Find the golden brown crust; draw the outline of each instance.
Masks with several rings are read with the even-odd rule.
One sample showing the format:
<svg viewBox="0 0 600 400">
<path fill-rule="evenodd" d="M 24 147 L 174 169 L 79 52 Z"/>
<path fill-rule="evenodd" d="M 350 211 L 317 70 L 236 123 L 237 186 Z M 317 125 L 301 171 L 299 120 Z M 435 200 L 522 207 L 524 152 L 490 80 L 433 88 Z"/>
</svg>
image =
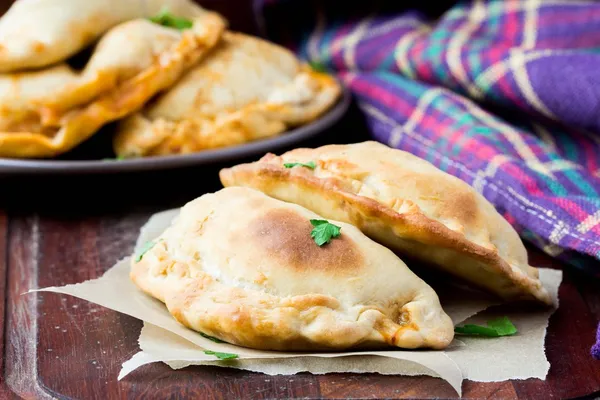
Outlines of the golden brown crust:
<svg viewBox="0 0 600 400">
<path fill-rule="evenodd" d="M 250 240 L 256 243 L 256 249 L 264 249 L 265 255 L 277 260 L 283 265 L 287 265 L 299 270 L 308 271 L 312 269 L 333 271 L 338 270 L 344 273 L 350 273 L 354 271 L 364 262 L 362 255 L 348 239 L 345 235 L 336 240 L 331 241 L 327 246 L 317 247 L 311 236 L 312 226 L 309 221 L 294 213 L 287 210 L 277 209 L 262 215 L 251 223 L 249 232 L 241 232 L 244 237 L 240 240 Z"/>
<path fill-rule="evenodd" d="M 123 157 L 132 157 L 189 153 L 241 144 L 278 135 L 290 128 L 310 122 L 317 118 L 332 106 L 341 94 L 341 87 L 333 77 L 315 71 L 299 62 L 293 54 L 286 49 L 254 37 L 228 31 L 223 36 L 223 41 L 201 62 L 193 68 L 170 90 L 141 112 L 130 116 L 119 124 L 114 141 L 114 152 Z"/>
<path fill-rule="evenodd" d="M 160 12 L 163 7 L 167 7 L 172 14 L 192 18 L 200 16 L 206 11 L 192 0 L 55 0 L 29 1 L 12 1 L 11 7 L 0 17 L 0 73 L 10 73 L 20 71 L 47 68 L 65 60 L 90 45 L 113 27 L 126 21 L 154 16 Z"/>
<path fill-rule="evenodd" d="M 425 181 L 432 181 L 426 194 L 446 185 L 447 192 L 420 201 L 430 208 L 429 213 L 447 222 L 443 223 L 433 217 L 427 215 L 415 201 L 395 197 L 393 202 L 386 204 L 379 200 L 354 193 L 364 189 L 353 187 L 357 181 L 349 179 L 350 174 L 363 179 L 372 179 L 376 171 L 366 174 L 357 168 L 356 159 L 344 161 L 345 149 L 366 145 L 364 156 L 381 161 L 388 157 L 403 159 L 414 156 L 370 142 L 346 146 L 332 145 L 314 149 L 299 149 L 283 154 L 280 158 L 270 153 L 257 162 L 239 165 L 221 170 L 220 177 L 224 186 L 247 186 L 260 190 L 273 197 L 302 205 L 324 216 L 354 224 L 369 236 L 395 250 L 439 267 L 484 289 L 509 300 L 531 300 L 551 305 L 551 298 L 538 279 L 538 270 L 526 264 L 526 252 L 516 233 L 501 231 L 507 224 L 500 215 L 489 210 L 481 211 L 482 201 L 472 188 L 446 182 L 438 173 L 431 175 L 429 169 L 422 172 L 427 179 L 413 178 L 396 166 L 386 166 L 390 175 L 398 171 L 398 182 L 408 186 L 415 185 L 418 194 L 425 189 L 417 187 Z M 318 164 L 316 172 L 306 168 L 284 168 L 283 163 L 291 160 L 314 161 Z M 502 247 L 506 257 L 513 257 L 512 264 L 500 254 L 498 247 Z M 430 206 L 449 198 L 440 208 Z M 471 231 L 478 235 L 475 239 L 467 238 Z M 324 155 L 335 153 L 333 160 Z M 380 192 L 368 196 L 383 197 Z M 495 229 L 502 233 L 499 238 Z"/>
<path fill-rule="evenodd" d="M 217 43 L 225 27 L 225 22 L 219 14 L 207 13 L 194 20 L 194 28 L 184 32 L 176 45 L 163 53 L 148 67 L 131 78 L 119 83 L 118 86 L 94 99 L 90 103 L 79 106 L 57 116 L 49 107 L 41 107 L 39 113 L 50 126 L 51 135 L 46 128 L 43 132 L 22 132 L 16 131 L 0 132 L 0 156 L 19 158 L 52 157 L 70 150 L 93 135 L 104 124 L 121 118 L 139 109 L 157 93 L 169 87 L 192 65 Z"/>
<path fill-rule="evenodd" d="M 341 236 L 320 248 L 310 237 L 310 219 L 321 219 L 317 215 L 299 206 L 279 201 L 249 188 L 228 188 L 212 194 L 207 194 L 185 205 L 176 220 L 155 241 L 155 245 L 138 261 L 132 258 L 130 275 L 135 284 L 147 293 L 164 302 L 173 316 L 185 326 L 237 345 L 268 350 L 325 350 L 397 346 L 403 348 L 444 348 L 453 340 L 453 323 L 444 312 L 433 289 L 410 271 L 391 251 L 369 239 L 355 227 L 342 222 L 331 221 L 341 227 Z"/>
</svg>

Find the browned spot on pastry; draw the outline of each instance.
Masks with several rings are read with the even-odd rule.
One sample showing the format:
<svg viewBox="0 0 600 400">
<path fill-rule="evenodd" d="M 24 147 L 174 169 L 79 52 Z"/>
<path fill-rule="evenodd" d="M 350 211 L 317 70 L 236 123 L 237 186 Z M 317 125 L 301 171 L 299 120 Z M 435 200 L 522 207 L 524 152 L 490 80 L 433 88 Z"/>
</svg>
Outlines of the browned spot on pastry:
<svg viewBox="0 0 600 400">
<path fill-rule="evenodd" d="M 438 202 L 436 208 L 438 213 L 437 217 L 444 219 L 454 219 L 465 226 L 477 223 L 479 207 L 475 196 L 473 192 L 465 190 L 452 181 L 441 181 L 434 176 L 425 174 L 417 175 L 410 171 L 397 172 L 397 182 L 404 183 L 410 186 L 414 185 L 421 194 L 417 200 L 427 202 Z M 392 169 L 393 164 L 387 163 L 386 167 Z"/>
<path fill-rule="evenodd" d="M 280 157 L 272 153 L 267 153 L 258 161 L 267 163 L 273 160 L 280 160 Z"/>
<path fill-rule="evenodd" d="M 43 42 L 35 41 L 33 44 L 33 51 L 37 53 L 40 53 L 44 51 L 46 47 Z"/>
<path fill-rule="evenodd" d="M 340 173 L 340 174 L 345 175 L 351 176 L 354 171 L 358 169 L 358 165 L 347 160 L 340 158 L 335 159 L 331 159 L 323 162 L 323 168 Z"/>
<path fill-rule="evenodd" d="M 343 272 L 354 271 L 363 263 L 362 254 L 351 239 L 347 237 L 342 229 L 340 236 L 333 239 L 328 243 L 320 247 L 315 242 L 311 236 L 312 226 L 309 220 L 293 211 L 285 209 L 273 209 L 250 223 L 250 235 L 248 239 L 253 241 L 256 245 L 257 251 L 264 251 L 268 257 L 278 259 L 282 266 L 288 266 L 300 270 L 307 270 L 311 269 Z"/>
<path fill-rule="evenodd" d="M 259 272 L 257 276 L 254 280 L 254 283 L 258 284 L 262 284 L 265 283 L 268 279 L 262 272 Z"/>
<path fill-rule="evenodd" d="M 456 190 L 452 195 L 445 198 L 446 208 L 444 213 L 446 218 L 454 218 L 459 221 L 464 225 L 467 226 L 473 225 L 477 223 L 478 206 L 475 197 L 473 193 Z"/>
</svg>

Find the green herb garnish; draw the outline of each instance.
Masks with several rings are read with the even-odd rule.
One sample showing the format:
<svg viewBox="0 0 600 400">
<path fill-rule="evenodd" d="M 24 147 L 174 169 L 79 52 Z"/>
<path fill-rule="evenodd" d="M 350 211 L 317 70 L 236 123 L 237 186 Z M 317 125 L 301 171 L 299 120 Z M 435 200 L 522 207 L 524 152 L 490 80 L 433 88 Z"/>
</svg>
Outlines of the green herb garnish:
<svg viewBox="0 0 600 400">
<path fill-rule="evenodd" d="M 517 333 L 517 329 L 509 319 L 505 315 L 505 317 L 487 321 L 487 327 L 473 324 L 467 324 L 461 327 L 455 327 L 455 333 L 465 335 L 493 337 L 509 336 Z"/>
<path fill-rule="evenodd" d="M 334 225 L 325 220 L 310 219 L 310 222 L 314 227 L 311 232 L 311 236 L 319 247 L 325 244 L 330 242 L 331 239 L 340 236 L 341 227 Z"/>
<path fill-rule="evenodd" d="M 309 65 L 310 65 L 312 69 L 318 72 L 326 72 L 327 70 L 326 66 L 322 63 L 318 61 L 309 61 Z"/>
<path fill-rule="evenodd" d="M 154 16 L 149 18 L 149 20 L 157 24 L 167 27 L 174 28 L 180 30 L 191 28 L 193 25 L 192 21 L 182 17 L 178 17 L 170 13 L 167 7 L 163 7 L 158 14 Z"/>
<path fill-rule="evenodd" d="M 213 355 L 218 358 L 222 360 L 225 360 L 238 358 L 238 355 L 236 354 L 230 353 L 216 352 L 208 350 L 204 351 L 204 353 L 208 355 Z"/>
<path fill-rule="evenodd" d="M 311 161 L 307 163 L 294 162 L 290 163 L 284 163 L 284 167 L 287 168 L 292 168 L 298 166 L 314 169 L 316 168 L 316 163 L 313 161 Z"/>
<path fill-rule="evenodd" d="M 201 332 L 199 332 L 200 335 L 216 343 L 225 343 L 225 342 L 219 339 L 208 335 Z"/>
<path fill-rule="evenodd" d="M 136 263 L 140 261 L 146 252 L 148 252 L 155 244 L 154 242 L 150 241 L 144 244 L 139 252 L 136 257 L 135 261 Z"/>
</svg>

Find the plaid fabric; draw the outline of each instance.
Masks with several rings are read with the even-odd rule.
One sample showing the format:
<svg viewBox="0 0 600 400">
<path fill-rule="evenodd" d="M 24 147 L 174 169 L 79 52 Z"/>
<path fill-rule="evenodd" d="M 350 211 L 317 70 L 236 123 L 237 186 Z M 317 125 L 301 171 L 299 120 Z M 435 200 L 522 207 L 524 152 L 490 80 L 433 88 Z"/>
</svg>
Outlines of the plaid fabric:
<svg viewBox="0 0 600 400">
<path fill-rule="evenodd" d="M 573 0 L 499 0 L 458 2 L 436 15 L 415 9 L 398 9 L 400 2 L 335 1 L 272 0 L 256 2 L 257 18 L 267 38 L 292 48 L 299 56 L 337 75 L 351 89 L 364 113 L 374 139 L 424 158 L 443 170 L 467 182 L 491 201 L 524 238 L 545 252 L 595 276 L 600 276 L 600 71 L 600 2 Z M 593 354 L 600 358 L 600 335 Z"/>
<path fill-rule="evenodd" d="M 334 73 L 352 90 L 367 119 L 374 139 L 424 158 L 443 170 L 469 183 L 491 201 L 525 239 L 549 254 L 600 277 L 600 133 L 600 3 L 571 0 L 474 1 L 457 3 L 436 19 L 416 10 L 377 13 L 364 9 L 364 2 L 344 2 L 343 9 L 338 2 L 325 1 L 307 4 L 303 1 L 282 0 L 257 3 L 267 36 L 295 50 L 301 57 Z"/>
<path fill-rule="evenodd" d="M 600 326 L 599 324 L 596 338 L 596 343 L 592 348 L 592 356 L 597 359 L 600 360 Z"/>
</svg>

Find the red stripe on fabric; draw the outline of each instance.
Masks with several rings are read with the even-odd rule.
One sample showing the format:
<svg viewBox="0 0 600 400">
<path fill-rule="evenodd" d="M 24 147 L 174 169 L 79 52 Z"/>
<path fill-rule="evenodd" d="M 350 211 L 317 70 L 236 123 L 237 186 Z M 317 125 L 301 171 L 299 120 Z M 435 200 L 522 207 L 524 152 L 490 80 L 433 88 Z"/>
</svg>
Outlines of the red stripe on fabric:
<svg viewBox="0 0 600 400">
<path fill-rule="evenodd" d="M 505 74 L 497 80 L 494 86 L 508 99 L 522 109 L 533 109 L 524 99 L 520 97 L 518 90 L 513 90 L 513 88 L 510 83 L 509 79 L 513 77 L 511 70 L 508 70 L 506 74 Z M 518 87 L 514 88 L 518 89 Z"/>
<path fill-rule="evenodd" d="M 538 11 L 539 16 L 537 24 L 538 29 L 544 27 L 552 29 L 556 28 L 557 25 L 569 25 L 573 23 L 588 24 L 600 23 L 600 9 L 591 9 L 587 6 L 585 12 L 581 12 L 581 9 L 575 10 L 570 13 L 566 11 L 559 13 L 545 13 L 543 9 Z"/>
<path fill-rule="evenodd" d="M 506 163 L 499 167 L 503 171 L 507 173 L 517 180 L 523 184 L 529 195 L 540 196 L 545 196 L 544 192 L 538 187 L 537 182 L 528 175 L 527 174 L 528 172 L 524 170 L 514 163 Z"/>
<path fill-rule="evenodd" d="M 379 86 L 363 80 L 359 77 L 355 77 L 350 83 L 351 87 L 366 96 L 392 109 L 397 110 L 407 116 L 414 111 L 415 105 L 404 101 L 395 94 L 389 92 Z M 420 132 L 426 132 L 433 136 L 439 136 L 447 129 L 449 124 L 444 124 L 440 122 L 448 119 L 451 124 L 455 122 L 454 118 L 449 120 L 445 115 L 434 109 L 430 109 L 424 112 L 424 117 L 418 124 Z M 519 167 L 513 163 L 505 163 L 500 168 L 521 183 L 530 194 L 538 196 L 543 194 L 535 180 L 530 177 Z M 478 158 L 488 162 L 496 155 L 502 154 L 493 147 L 471 139 L 464 144 L 464 150 L 468 150 Z"/>
<path fill-rule="evenodd" d="M 380 37 L 374 39 L 379 41 L 376 49 L 374 53 L 372 53 L 368 60 L 364 59 L 359 60 L 365 65 L 369 67 L 373 67 L 377 68 L 385 59 L 389 54 L 394 52 L 397 44 L 397 38 L 390 39 L 386 37 Z M 361 43 L 359 48 L 357 45 L 356 53 L 359 58 L 364 47 L 366 50 L 370 50 L 373 46 L 373 41 L 369 40 Z M 391 65 L 397 69 L 396 63 L 392 63 Z"/>
<path fill-rule="evenodd" d="M 578 146 L 582 149 L 585 154 L 585 165 L 588 171 L 593 175 L 598 169 L 598 164 L 596 159 L 598 156 L 598 147 L 593 144 L 590 139 L 581 136 L 583 135 L 578 133 L 576 138 Z M 582 159 L 577 162 L 581 163 Z"/>
<path fill-rule="evenodd" d="M 490 162 L 494 157 L 502 153 L 498 151 L 494 147 L 483 144 L 479 141 L 471 138 L 463 143 L 463 150 L 471 154 L 475 154 L 479 158 L 486 161 L 486 164 Z"/>
<path fill-rule="evenodd" d="M 567 212 L 573 217 L 575 217 L 581 223 L 591 215 L 584 210 L 576 203 L 572 201 L 567 198 L 561 198 L 552 196 L 547 198 Z M 600 225 L 597 224 L 589 230 L 592 232 L 600 235 Z"/>
<path fill-rule="evenodd" d="M 370 50 L 372 43 L 363 43 L 359 48 L 357 45 L 356 53 L 358 57 L 360 62 L 357 64 L 363 66 L 368 69 L 377 68 L 390 53 L 394 52 L 395 46 L 395 42 L 393 43 L 389 43 L 384 45 L 380 45 L 380 47 L 366 59 L 365 57 L 360 57 L 363 49 L 363 45 L 366 50 Z"/>
<path fill-rule="evenodd" d="M 349 86 L 360 94 L 371 99 L 371 101 L 380 103 L 387 107 L 401 112 L 406 116 L 410 115 L 414 108 L 414 104 L 408 102 L 399 97 L 395 94 L 378 85 L 374 85 L 370 82 L 363 80 L 359 75 L 350 81 Z M 346 76 L 346 73 L 341 75 Z"/>
<path fill-rule="evenodd" d="M 503 213 L 504 218 L 509 222 L 509 224 L 513 225 L 514 227 L 517 223 L 517 220 L 511 215 L 513 214 L 508 213 L 504 212 L 506 213 Z"/>
<path fill-rule="evenodd" d="M 455 129 L 453 133 L 451 133 L 449 140 L 452 146 L 459 146 L 461 149 L 461 153 L 464 146 L 464 144 L 470 140 L 472 139 L 466 136 L 466 132 L 468 128 L 464 126 L 459 128 Z"/>
<path fill-rule="evenodd" d="M 539 196 L 545 194 L 538 186 L 535 180 L 528 176 L 526 172 L 513 162 L 507 162 L 499 166 L 499 169 L 513 177 L 526 188 L 530 195 L 534 195 Z M 474 139 L 471 139 L 464 144 L 464 151 L 470 152 L 478 157 L 479 159 L 484 160 L 488 163 L 492 160 L 493 157 L 503 153 L 492 147 Z"/>
<path fill-rule="evenodd" d="M 422 110 L 423 114 L 423 118 L 419 121 L 417 126 L 419 133 L 426 134 L 430 140 L 440 137 L 449 130 L 450 125 L 457 121 L 449 118 L 438 110 L 434 108 L 432 110 L 431 103 L 427 105 L 427 109 Z"/>
<path fill-rule="evenodd" d="M 412 66 L 416 71 L 417 75 L 422 79 L 426 81 L 431 82 L 435 76 L 432 70 L 431 65 L 431 60 L 426 57 L 424 53 L 429 41 L 423 36 L 419 36 L 415 38 L 415 40 L 412 45 L 407 51 L 409 63 L 412 58 Z"/>
<path fill-rule="evenodd" d="M 331 52 L 332 63 L 336 68 L 341 69 L 347 67 L 343 58 L 344 50 L 343 43 L 339 49 L 340 50 L 333 51 L 333 45 L 339 41 L 343 41 L 348 34 L 357 26 L 357 22 L 347 22 L 340 27 L 334 34 L 330 42 L 328 43 L 329 49 L 332 53 Z"/>
<path fill-rule="evenodd" d="M 503 37 L 510 40 L 515 46 L 519 41 L 519 35 L 523 30 L 523 25 L 520 20 L 519 15 L 519 11 L 506 11 L 502 17 L 504 23 L 502 25 L 504 28 L 503 33 Z M 510 1 L 506 1 L 504 4 L 507 10 L 515 8 L 509 6 Z M 521 1 L 512 1 L 512 3 L 518 3 Z"/>
<path fill-rule="evenodd" d="M 598 43 L 600 42 L 600 32 L 594 32 L 592 33 L 585 33 L 578 36 L 550 37 L 546 38 L 542 37 L 536 40 L 536 49 L 579 49 L 594 48 L 598 47 Z"/>
<path fill-rule="evenodd" d="M 494 65 L 499 63 L 505 59 L 509 56 L 510 43 L 508 47 L 505 43 L 499 43 L 497 44 L 491 43 L 481 57 L 481 61 L 487 61 L 487 67 Z"/>
</svg>

